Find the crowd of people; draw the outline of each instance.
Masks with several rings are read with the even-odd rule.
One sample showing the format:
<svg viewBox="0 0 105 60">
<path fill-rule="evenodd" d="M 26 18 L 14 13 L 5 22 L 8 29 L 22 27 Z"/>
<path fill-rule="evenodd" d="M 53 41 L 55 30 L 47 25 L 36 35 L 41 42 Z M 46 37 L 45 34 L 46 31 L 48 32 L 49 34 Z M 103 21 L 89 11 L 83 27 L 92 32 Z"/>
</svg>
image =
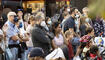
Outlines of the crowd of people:
<svg viewBox="0 0 105 60">
<path fill-rule="evenodd" d="M 95 15 L 97 16 L 91 19 L 88 15 L 89 11 L 89 7 L 85 7 L 81 10 L 83 11 L 81 13 L 77 8 L 69 6 L 63 6 L 59 11 L 59 16 L 56 17 L 58 18 L 46 17 L 45 15 L 45 11 L 39 11 L 35 13 L 24 13 L 23 9 L 18 9 L 17 12 L 12 11 L 8 12 L 7 17 L 7 21 L 5 22 L 3 22 L 3 18 L 1 15 L 0 20 L 0 60 L 102 60 L 104 59 L 103 56 L 100 51 L 99 45 L 97 45 L 95 41 L 95 37 L 105 37 L 105 23 L 104 18 L 99 15 Z M 103 46 L 102 44 L 101 46 Z M 55 20 L 57 21 L 54 21 Z"/>
</svg>

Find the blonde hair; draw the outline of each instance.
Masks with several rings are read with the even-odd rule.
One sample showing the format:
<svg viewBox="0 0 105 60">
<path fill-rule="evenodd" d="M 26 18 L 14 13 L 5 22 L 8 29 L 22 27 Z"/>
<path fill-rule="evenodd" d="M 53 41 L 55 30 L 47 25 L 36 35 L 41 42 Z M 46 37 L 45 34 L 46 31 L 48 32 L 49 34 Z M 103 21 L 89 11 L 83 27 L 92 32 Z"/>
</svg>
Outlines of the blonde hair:
<svg viewBox="0 0 105 60">
<path fill-rule="evenodd" d="M 66 39 L 69 35 L 74 34 L 68 30 L 65 32 L 65 35 Z"/>
<path fill-rule="evenodd" d="M 81 25 L 86 23 L 85 19 L 87 18 L 83 16 L 81 16 L 80 21 L 80 23 Z"/>
<path fill-rule="evenodd" d="M 30 16 L 29 18 L 29 22 L 30 20 L 33 21 L 35 20 L 35 17 L 34 16 Z"/>
</svg>

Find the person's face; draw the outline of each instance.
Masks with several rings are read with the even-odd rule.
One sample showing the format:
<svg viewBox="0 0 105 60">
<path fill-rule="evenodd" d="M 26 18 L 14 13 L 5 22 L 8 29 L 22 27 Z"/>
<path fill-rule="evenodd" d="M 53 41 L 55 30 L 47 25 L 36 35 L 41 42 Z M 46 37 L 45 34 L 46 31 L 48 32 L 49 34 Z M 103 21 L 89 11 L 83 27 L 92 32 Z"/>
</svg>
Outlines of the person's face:
<svg viewBox="0 0 105 60">
<path fill-rule="evenodd" d="M 18 13 L 18 16 L 22 16 L 23 14 L 22 10 L 21 12 L 20 10 Z"/>
<path fill-rule="evenodd" d="M 83 9 L 83 12 L 86 16 L 88 13 L 88 9 Z"/>
<path fill-rule="evenodd" d="M 87 7 L 86 12 L 88 15 L 89 10 Z"/>
<path fill-rule="evenodd" d="M 49 21 L 51 21 L 50 17 L 48 20 Z"/>
<path fill-rule="evenodd" d="M 85 13 L 85 9 L 83 7 L 82 11 L 83 15 Z"/>
<path fill-rule="evenodd" d="M 78 13 L 78 9 L 75 9 L 75 13 Z"/>
<path fill-rule="evenodd" d="M 75 18 L 76 14 L 74 10 L 73 14 L 73 18 Z"/>
<path fill-rule="evenodd" d="M 11 21 L 14 21 L 14 16 L 12 15 L 13 16 L 9 16 Z"/>
<path fill-rule="evenodd" d="M 72 40 L 73 36 L 74 37 L 73 33 L 72 33 L 66 37 L 69 37 L 66 39 Z"/>
<path fill-rule="evenodd" d="M 94 36 L 94 30 L 92 30 L 91 35 Z"/>
<path fill-rule="evenodd" d="M 49 18 L 47 22 L 48 25 L 51 25 L 52 23 L 51 19 Z"/>
<path fill-rule="evenodd" d="M 35 21 L 32 21 L 32 25 L 36 24 L 35 23 Z"/>
<path fill-rule="evenodd" d="M 61 31 L 60 23 L 59 25 L 56 29 L 56 32 L 60 33 Z"/>
<path fill-rule="evenodd" d="M 50 17 L 47 21 L 47 24 L 50 20 L 51 21 Z"/>
</svg>

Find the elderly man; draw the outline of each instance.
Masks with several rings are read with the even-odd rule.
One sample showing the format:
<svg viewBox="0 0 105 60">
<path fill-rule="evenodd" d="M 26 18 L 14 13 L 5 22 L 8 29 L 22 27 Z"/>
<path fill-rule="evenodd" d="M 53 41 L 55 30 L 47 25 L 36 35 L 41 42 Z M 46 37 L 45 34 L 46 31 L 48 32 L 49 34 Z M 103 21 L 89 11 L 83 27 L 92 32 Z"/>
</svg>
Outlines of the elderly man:
<svg viewBox="0 0 105 60">
<path fill-rule="evenodd" d="M 3 27 L 3 30 L 6 34 L 6 39 L 7 37 L 6 41 L 7 39 L 7 44 L 9 48 L 10 49 L 13 56 L 12 60 L 18 60 L 18 57 L 21 56 L 17 54 L 20 54 L 17 52 L 21 51 L 18 49 L 20 49 L 19 42 L 19 38 L 20 40 L 18 33 L 19 35 L 19 31 L 15 24 L 17 21 L 18 23 L 18 19 L 15 18 L 16 14 L 15 12 L 9 12 L 7 16 L 8 18 L 7 22 L 5 23 Z"/>
</svg>

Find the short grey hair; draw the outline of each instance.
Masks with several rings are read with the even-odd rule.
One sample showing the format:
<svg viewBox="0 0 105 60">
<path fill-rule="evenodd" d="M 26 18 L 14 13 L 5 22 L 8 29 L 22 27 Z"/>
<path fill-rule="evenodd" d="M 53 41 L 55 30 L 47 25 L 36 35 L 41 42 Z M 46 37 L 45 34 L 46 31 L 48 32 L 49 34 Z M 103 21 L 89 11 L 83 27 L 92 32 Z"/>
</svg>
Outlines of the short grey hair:
<svg viewBox="0 0 105 60">
<path fill-rule="evenodd" d="M 43 17 L 39 15 L 40 16 L 35 16 L 35 20 L 38 21 L 42 19 L 43 19 Z"/>
</svg>

